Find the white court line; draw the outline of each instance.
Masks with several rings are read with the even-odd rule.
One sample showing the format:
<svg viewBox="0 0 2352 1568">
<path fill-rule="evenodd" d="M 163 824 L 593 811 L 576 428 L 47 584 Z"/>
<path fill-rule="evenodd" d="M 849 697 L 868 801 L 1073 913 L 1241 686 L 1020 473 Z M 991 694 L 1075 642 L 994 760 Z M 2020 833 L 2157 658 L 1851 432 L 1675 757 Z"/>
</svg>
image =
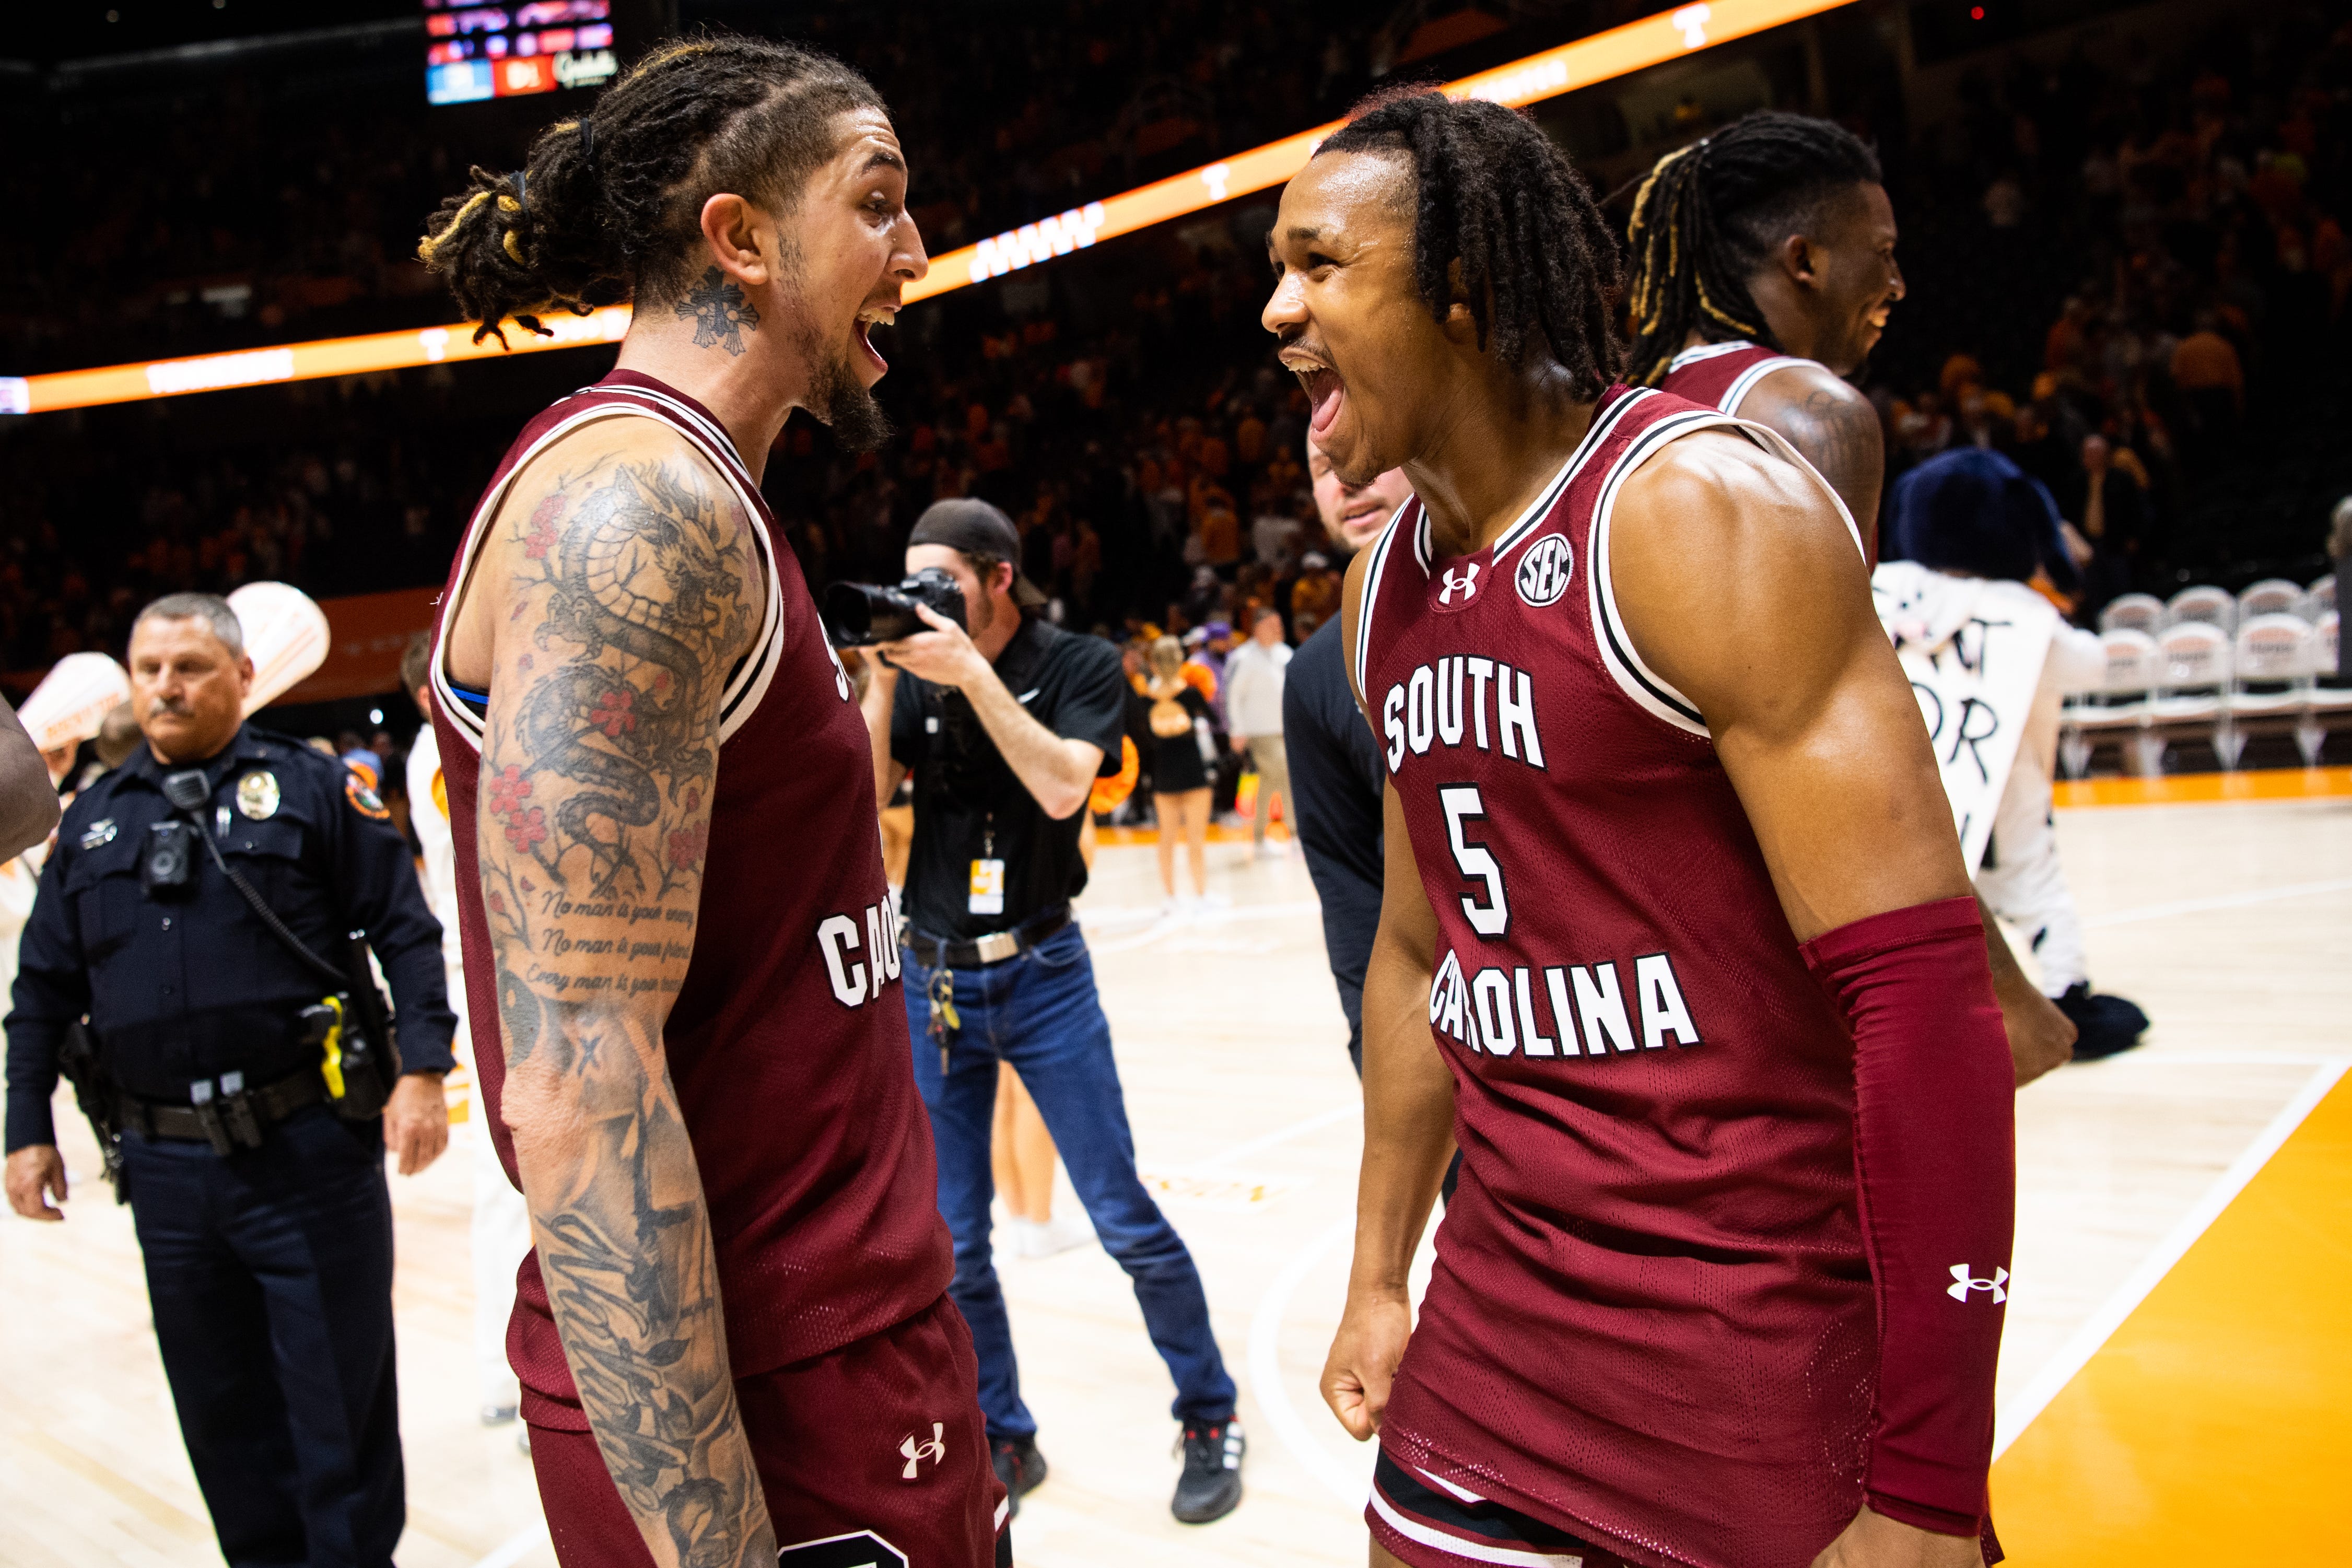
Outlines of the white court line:
<svg viewBox="0 0 2352 1568">
<path fill-rule="evenodd" d="M 1249 1332 L 1248 1363 L 1252 1389 L 1257 1403 L 1282 1444 L 1311 1475 L 1352 1511 L 1362 1509 L 1369 1491 L 1363 1479 L 1349 1471 L 1317 1438 L 1289 1398 L 1281 1376 L 1279 1342 L 1283 1320 L 1296 1289 L 1333 1247 L 1351 1237 L 1355 1223 L 1352 1213 L 1307 1243 L 1275 1279 L 1255 1312 Z"/>
<path fill-rule="evenodd" d="M 2246 907 L 2272 901 L 2352 889 L 2352 879 L 2289 885 L 2239 893 L 2169 902 L 2084 919 L 2083 923 L 2086 929 L 2101 929 L 2184 915 Z"/>
<path fill-rule="evenodd" d="M 474 1568 L 509 1568 L 539 1545 L 549 1541 L 548 1526 L 542 1521 L 523 1530 L 474 1564 Z"/>
<path fill-rule="evenodd" d="M 2159 1047 L 2140 1049 L 2073 1066 L 2099 1068 L 2171 1065 L 2202 1067 L 2285 1067 L 2313 1068 L 2330 1067 L 2352 1069 L 2352 1057 L 2337 1054 L 2255 1051 L 2168 1050 Z"/>
<path fill-rule="evenodd" d="M 1090 944 L 1091 951 L 1097 955 L 1132 951 L 1175 932 L 1241 923 L 1319 914 L 1321 904 L 1311 900 L 1197 910 L 1189 914 L 1166 913 L 1157 915 L 1152 924 L 1140 932 Z M 1113 924 L 1127 923 L 1138 911 L 1132 906 L 1097 911 L 1079 911 L 1080 925 L 1097 920 Z"/>
<path fill-rule="evenodd" d="M 2304 1088 L 2223 1173 L 2141 1264 L 2008 1405 L 1998 1412 L 1993 1456 L 1996 1460 L 2064 1388 L 2244 1188 L 2352 1066 L 2346 1058 L 2335 1058 L 2316 1068 Z"/>
<path fill-rule="evenodd" d="M 1228 1149 L 1187 1168 L 1197 1171 L 1217 1167 L 1264 1151 L 1349 1118 L 1361 1116 L 1362 1108 L 1359 1103 L 1334 1108 Z"/>
</svg>

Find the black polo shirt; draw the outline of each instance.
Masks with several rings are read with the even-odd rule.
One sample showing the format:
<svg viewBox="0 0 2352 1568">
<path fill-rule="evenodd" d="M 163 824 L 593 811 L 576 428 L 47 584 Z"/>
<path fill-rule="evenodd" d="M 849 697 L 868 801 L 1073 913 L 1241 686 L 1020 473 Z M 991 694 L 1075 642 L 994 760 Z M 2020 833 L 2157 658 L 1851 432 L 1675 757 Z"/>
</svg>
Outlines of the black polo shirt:
<svg viewBox="0 0 2352 1568">
<path fill-rule="evenodd" d="M 144 891 L 138 865 L 149 827 L 173 815 L 161 789 L 167 769 L 143 744 L 131 760 L 85 790 L 68 809 L 22 939 L 13 1011 L 8 1017 L 6 1148 L 55 1142 L 49 1118 L 58 1047 L 69 1023 L 87 1015 L 110 1074 L 140 1099 L 185 1104 L 191 1081 L 240 1070 L 256 1088 L 317 1062 L 319 1047 L 301 1044 L 296 1015 L 322 996 L 321 979 L 276 939 L 199 846 L 187 887 L 173 894 Z M 392 987 L 401 1063 L 407 1071 L 446 1071 L 455 1021 L 447 1004 L 439 925 L 426 906 L 412 859 L 377 797 L 341 763 L 289 737 L 246 726 L 220 755 L 203 764 L 212 796 L 201 817 L 227 864 L 240 871 L 294 933 L 328 962 L 340 962 L 347 932 L 364 931 Z"/>
<path fill-rule="evenodd" d="M 1087 870 L 1077 847 L 1084 810 L 1059 821 L 1049 818 L 1002 757 L 961 693 L 903 674 L 898 685 L 891 729 L 891 755 L 913 774 L 915 817 L 904 904 L 908 924 L 934 939 L 963 941 L 1013 928 L 1040 912 L 1066 903 L 1086 887 Z M 1033 616 L 1029 617 L 993 663 L 996 674 L 1029 714 L 1054 734 L 1102 748 L 1101 777 L 1118 773 L 1129 689 L 1118 650 L 1103 638 L 1067 633 Z M 979 913 L 971 909 L 972 863 L 986 858 L 1003 861 L 1003 910 Z"/>
</svg>

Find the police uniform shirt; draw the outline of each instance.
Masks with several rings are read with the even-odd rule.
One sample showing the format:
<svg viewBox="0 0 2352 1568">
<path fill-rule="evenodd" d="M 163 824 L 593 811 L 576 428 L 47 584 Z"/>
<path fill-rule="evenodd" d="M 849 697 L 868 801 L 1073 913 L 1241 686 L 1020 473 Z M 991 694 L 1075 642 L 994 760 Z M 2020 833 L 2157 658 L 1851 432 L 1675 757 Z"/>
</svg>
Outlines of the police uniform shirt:
<svg viewBox="0 0 2352 1568">
<path fill-rule="evenodd" d="M 1078 847 L 1084 809 L 1058 821 L 1049 817 L 1002 758 L 962 695 L 906 674 L 898 684 L 891 730 L 892 756 L 914 775 L 915 819 L 905 898 L 908 924 L 931 938 L 962 941 L 1016 927 L 1032 916 L 1066 903 L 1086 886 L 1087 871 Z M 1115 776 L 1121 767 L 1128 689 L 1118 649 L 1099 637 L 1069 634 L 1033 616 L 1024 622 L 994 663 L 996 674 L 1026 711 L 1054 734 L 1102 748 L 1098 776 Z M 971 908 L 974 860 L 1003 861 L 1003 909 L 997 913 Z"/>
<path fill-rule="evenodd" d="M 257 1088 L 316 1064 L 320 1047 L 301 1043 L 297 1016 L 326 993 L 320 977 L 278 940 L 197 844 L 185 888 L 152 895 L 142 888 L 140 863 L 151 826 L 173 816 L 161 790 L 169 767 L 142 744 L 131 759 L 85 791 L 67 811 L 24 935 L 7 1034 L 6 1149 L 55 1142 L 50 1110 L 58 1045 L 70 1023 L 87 1014 L 107 1070 L 126 1092 L 146 1100 L 186 1104 L 192 1081 L 239 1070 Z M 399 1056 L 404 1071 L 446 1071 L 454 1019 L 446 1001 L 438 925 L 427 908 L 408 850 L 373 792 L 341 764 L 289 738 L 247 726 L 203 769 L 211 786 L 202 829 L 295 934 L 328 963 L 341 963 L 347 932 L 363 929 L 394 993 Z"/>
</svg>

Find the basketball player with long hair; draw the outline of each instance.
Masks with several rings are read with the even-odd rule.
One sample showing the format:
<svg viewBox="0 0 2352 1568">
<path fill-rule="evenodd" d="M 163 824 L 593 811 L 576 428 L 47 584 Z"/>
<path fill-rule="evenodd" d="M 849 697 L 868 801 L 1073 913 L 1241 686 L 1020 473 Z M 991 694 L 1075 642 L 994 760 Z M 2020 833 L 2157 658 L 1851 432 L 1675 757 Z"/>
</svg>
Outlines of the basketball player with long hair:
<svg viewBox="0 0 2352 1568">
<path fill-rule="evenodd" d="M 1861 542 L 1832 495 L 1777 434 L 1663 392 L 1616 385 L 1616 247 L 1581 179 L 1533 123 L 1496 105 L 1412 91 L 1372 100 L 1289 182 L 1269 242 L 1276 279 L 1264 319 L 1310 396 L 1313 437 L 1350 483 L 1401 465 L 1417 498 L 1349 569 L 1344 618 L 1351 675 L 1386 764 L 1384 909 L 1364 988 L 1366 1133 L 1349 1295 L 1322 1386 L 1351 1434 L 1377 1437 L 1371 1562 L 1433 1566 L 1580 1559 L 1587 1568 L 1955 1568 L 1979 1561 L 2013 1199 L 2011 1074 L 1969 882 L 1913 698 L 1874 615 Z M 1417 1325 L 1406 1273 L 1455 1144 L 1464 1162 Z"/>
<path fill-rule="evenodd" d="M 868 390 L 887 368 L 870 340 L 929 264 L 906 204 L 908 166 L 881 99 L 855 71 L 791 46 L 719 37 L 655 52 L 583 115 L 543 132 L 521 172 L 474 176 L 435 216 L 422 253 L 482 327 L 630 300 L 635 313 L 614 373 L 532 418 L 498 468 L 451 571 L 429 675 L 453 825 L 470 1016 L 498 1023 L 477 1063 L 498 1152 L 529 1203 L 535 1248 L 522 1268 L 509 1345 L 556 1553 L 572 1564 L 1009 1563 L 966 1324 L 944 1294 L 953 1266 L 900 998 L 898 935 L 881 867 L 867 738 L 852 689 L 757 486 L 763 460 L 793 407 L 808 409 L 853 450 L 877 446 L 887 427 Z"/>
<path fill-rule="evenodd" d="M 1634 260 L 1629 292 L 1636 332 L 1625 374 L 1631 384 L 1654 386 L 1779 431 L 1823 477 L 1847 507 L 1874 563 L 1885 461 L 1883 429 L 1875 408 L 1845 378 L 1859 373 L 1906 289 L 1895 257 L 1897 227 L 1876 156 L 1853 133 L 1827 120 L 1760 110 L 1660 160 L 1638 188 L 1628 228 Z M 2022 971 L 1988 907 L 1979 911 L 2018 1086 L 2071 1059 L 2077 1027 Z"/>
</svg>

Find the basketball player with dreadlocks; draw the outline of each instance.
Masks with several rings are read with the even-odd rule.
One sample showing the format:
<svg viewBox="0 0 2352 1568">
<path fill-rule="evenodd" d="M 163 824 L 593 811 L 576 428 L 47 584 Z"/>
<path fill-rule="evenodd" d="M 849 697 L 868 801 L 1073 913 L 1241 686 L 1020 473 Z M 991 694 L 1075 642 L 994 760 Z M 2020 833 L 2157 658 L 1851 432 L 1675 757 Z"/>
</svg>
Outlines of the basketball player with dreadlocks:
<svg viewBox="0 0 2352 1568">
<path fill-rule="evenodd" d="M 1364 992 L 1366 1131 L 1351 1282 L 1322 1389 L 1348 1430 L 1380 1442 L 1369 1512 L 1375 1567 L 1580 1562 L 1587 1568 L 1949 1568 L 1992 1559 L 1985 1496 L 2013 1202 L 2011 1080 L 1969 882 L 1912 695 L 1874 614 L 1860 541 L 1832 494 L 1777 433 L 1666 393 L 1616 384 L 1616 247 L 1583 181 L 1533 124 L 1498 105 L 1411 92 L 1372 100 L 1289 182 L 1269 242 L 1276 279 L 1263 318 L 1310 397 L 1312 436 L 1349 483 L 1402 465 L 1416 498 L 1350 568 L 1343 610 L 1351 676 L 1386 765 L 1384 901 Z M 1464 1159 L 1417 1324 L 1405 1281 L 1449 1154 Z"/>
<path fill-rule="evenodd" d="M 508 1342 L 553 1545 L 565 1567 L 1010 1563 L 967 1325 L 944 1294 L 953 1268 L 926 1118 L 912 1080 L 895 919 L 882 873 L 867 738 L 853 692 L 758 487 L 762 462 L 794 406 L 808 409 L 853 450 L 878 446 L 887 427 L 868 390 L 887 368 L 870 340 L 929 264 L 906 204 L 908 165 L 880 97 L 847 67 L 786 45 L 719 37 L 658 50 L 603 95 L 591 113 L 544 132 L 520 173 L 474 176 L 436 216 L 422 253 L 482 328 L 629 300 L 635 313 L 614 373 L 533 417 L 494 474 L 450 574 L 429 677 L 452 821 L 465 969 L 475 1020 L 496 1019 L 499 1047 L 477 1053 L 490 1131 L 533 1226 Z M 821 855 L 767 854 L 782 824 Z"/>
<path fill-rule="evenodd" d="M 1778 430 L 1832 486 L 1858 527 L 1874 564 L 1884 464 L 1884 433 L 1874 407 L 1845 379 L 1861 369 L 1906 288 L 1895 258 L 1897 227 L 1875 154 L 1851 132 L 1826 120 L 1761 110 L 1660 160 L 1638 188 L 1628 229 L 1634 260 L 1630 291 L 1636 331 L 1625 377 Z M 1988 908 L 1979 912 L 2019 1087 L 2071 1059 L 2076 1027 L 2022 971 Z"/>
</svg>

